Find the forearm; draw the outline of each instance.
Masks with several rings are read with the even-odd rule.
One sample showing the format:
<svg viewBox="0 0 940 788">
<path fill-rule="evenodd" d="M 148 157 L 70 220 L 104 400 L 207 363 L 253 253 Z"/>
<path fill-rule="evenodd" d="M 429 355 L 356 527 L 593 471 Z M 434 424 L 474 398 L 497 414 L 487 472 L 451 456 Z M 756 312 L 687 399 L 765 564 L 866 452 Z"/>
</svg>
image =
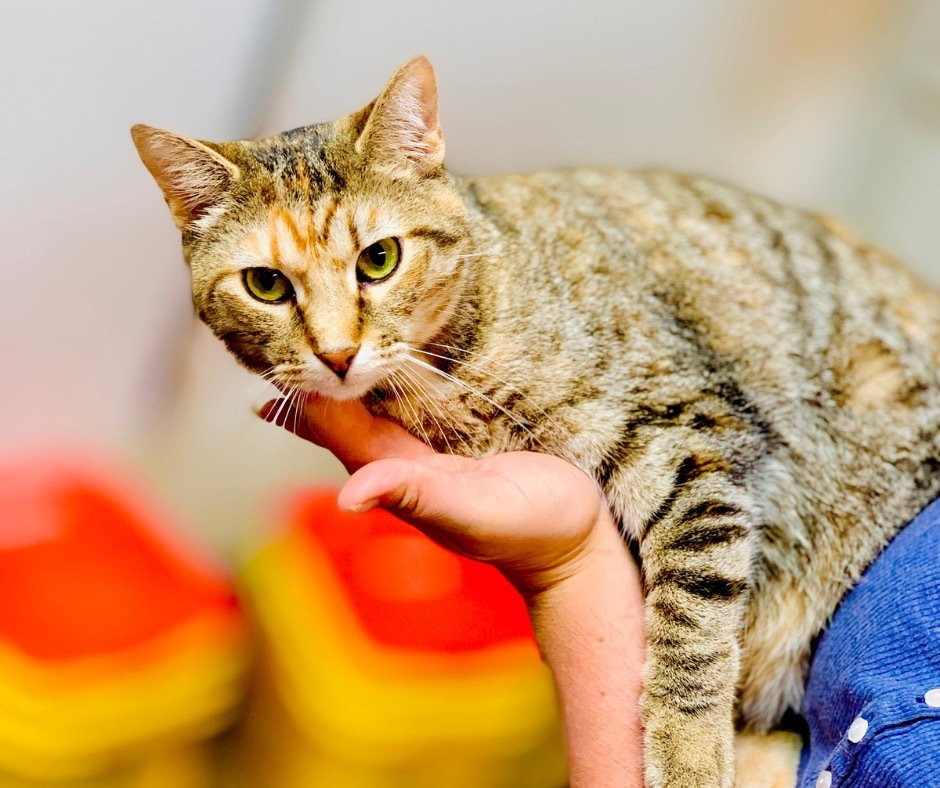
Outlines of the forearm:
<svg viewBox="0 0 940 788">
<path fill-rule="evenodd" d="M 571 785 L 576 788 L 643 788 L 642 733 L 639 703 L 644 655 L 643 598 L 637 567 L 608 516 L 595 527 L 594 544 L 569 576 L 529 599 L 530 614 L 543 657 L 555 675 L 567 729 Z"/>
</svg>

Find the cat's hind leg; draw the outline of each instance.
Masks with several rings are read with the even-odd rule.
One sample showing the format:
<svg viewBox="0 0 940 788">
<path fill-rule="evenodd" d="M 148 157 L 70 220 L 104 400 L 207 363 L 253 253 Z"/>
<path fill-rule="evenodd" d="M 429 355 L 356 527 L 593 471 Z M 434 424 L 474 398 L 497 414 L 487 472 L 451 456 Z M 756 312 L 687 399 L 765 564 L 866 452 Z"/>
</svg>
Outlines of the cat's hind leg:
<svg viewBox="0 0 940 788">
<path fill-rule="evenodd" d="M 736 788 L 794 788 L 797 783 L 797 774 L 803 742 L 799 734 L 787 731 L 776 731 L 765 734 L 750 732 L 739 733 L 735 740 L 736 768 Z"/>
</svg>

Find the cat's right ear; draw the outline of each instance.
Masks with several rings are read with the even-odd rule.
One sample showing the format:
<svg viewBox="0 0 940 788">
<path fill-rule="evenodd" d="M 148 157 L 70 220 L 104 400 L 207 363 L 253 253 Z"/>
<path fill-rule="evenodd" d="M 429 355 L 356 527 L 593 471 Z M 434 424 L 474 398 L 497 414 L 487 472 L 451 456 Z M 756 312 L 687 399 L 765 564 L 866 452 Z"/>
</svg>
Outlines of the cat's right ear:
<svg viewBox="0 0 940 788">
<path fill-rule="evenodd" d="M 191 224 L 224 199 L 233 181 L 240 176 L 239 168 L 216 151 L 201 142 L 145 125 L 139 124 L 132 127 L 131 134 L 141 159 L 160 187 L 176 224 L 181 229 Z"/>
</svg>

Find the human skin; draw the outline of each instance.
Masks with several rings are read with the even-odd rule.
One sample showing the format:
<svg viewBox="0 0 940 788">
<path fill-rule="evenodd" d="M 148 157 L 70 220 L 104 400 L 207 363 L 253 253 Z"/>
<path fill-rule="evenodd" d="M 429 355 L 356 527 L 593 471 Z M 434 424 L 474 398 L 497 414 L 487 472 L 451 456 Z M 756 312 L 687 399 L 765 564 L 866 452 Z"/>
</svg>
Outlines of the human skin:
<svg viewBox="0 0 940 788">
<path fill-rule="evenodd" d="M 259 415 L 334 453 L 352 475 L 339 494 L 339 508 L 360 512 L 378 506 L 388 510 L 451 550 L 497 567 L 524 596 L 543 659 L 553 671 L 561 700 L 567 733 L 571 784 L 577 788 L 639 788 L 643 787 L 642 732 L 639 704 L 644 657 L 643 594 L 639 573 L 594 482 L 574 466 L 556 457 L 529 452 L 516 452 L 475 459 L 438 454 L 396 424 L 371 415 L 361 403 L 310 398 L 303 405 L 302 418 L 278 418 L 280 400 L 266 404 Z"/>
</svg>

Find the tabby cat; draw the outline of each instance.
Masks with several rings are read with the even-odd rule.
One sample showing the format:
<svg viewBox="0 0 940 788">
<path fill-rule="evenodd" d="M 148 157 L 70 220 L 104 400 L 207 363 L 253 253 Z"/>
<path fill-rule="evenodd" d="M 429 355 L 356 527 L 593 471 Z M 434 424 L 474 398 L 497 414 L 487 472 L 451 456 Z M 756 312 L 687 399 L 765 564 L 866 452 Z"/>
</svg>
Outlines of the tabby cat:
<svg viewBox="0 0 940 788">
<path fill-rule="evenodd" d="M 141 125 L 132 130 L 140 155 L 161 188 L 182 236 L 198 313 L 243 365 L 292 391 L 363 400 L 441 451 L 477 456 L 513 450 L 549 452 L 571 461 L 598 481 L 626 537 L 638 546 L 647 594 L 648 664 L 644 695 L 646 775 L 649 786 L 730 786 L 734 782 L 732 744 L 735 721 L 764 729 L 800 705 L 812 642 L 843 595 L 896 531 L 937 494 L 940 487 L 940 298 L 894 261 L 828 220 L 704 178 L 661 172 L 578 171 L 463 179 L 446 172 L 433 71 L 426 58 L 402 66 L 375 102 L 348 117 L 255 141 L 204 143 Z"/>
</svg>

